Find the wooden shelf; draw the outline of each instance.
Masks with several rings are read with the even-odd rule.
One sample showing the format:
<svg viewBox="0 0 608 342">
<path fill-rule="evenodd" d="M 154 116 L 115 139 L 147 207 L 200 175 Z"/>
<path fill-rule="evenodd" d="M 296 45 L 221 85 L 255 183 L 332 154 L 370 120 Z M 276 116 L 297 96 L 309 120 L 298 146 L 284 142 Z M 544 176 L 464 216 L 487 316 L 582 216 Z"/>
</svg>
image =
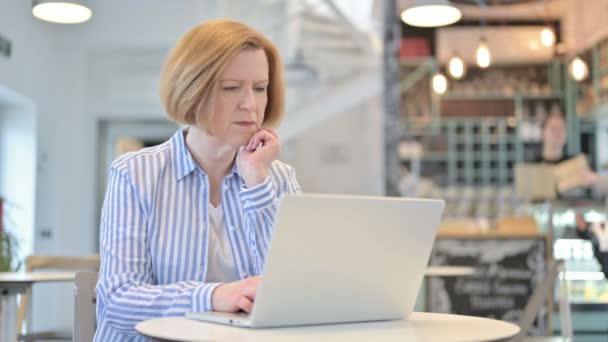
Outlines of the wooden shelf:
<svg viewBox="0 0 608 342">
<path fill-rule="evenodd" d="M 519 97 L 525 100 L 559 100 L 563 97 L 561 93 L 544 94 L 518 94 L 508 95 L 496 93 L 497 94 L 492 93 L 482 94 L 483 93 L 476 94 L 454 93 L 446 93 L 442 95 L 441 94 L 440 99 L 451 100 L 474 100 L 478 101 L 507 100 L 514 100 Z"/>
</svg>

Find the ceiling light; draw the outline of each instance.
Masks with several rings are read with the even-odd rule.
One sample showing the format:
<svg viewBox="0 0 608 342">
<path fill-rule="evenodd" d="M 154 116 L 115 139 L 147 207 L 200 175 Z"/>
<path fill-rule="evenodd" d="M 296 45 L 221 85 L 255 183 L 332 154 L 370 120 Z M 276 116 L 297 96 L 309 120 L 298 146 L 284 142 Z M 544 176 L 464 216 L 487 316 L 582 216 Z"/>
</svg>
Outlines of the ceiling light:
<svg viewBox="0 0 608 342">
<path fill-rule="evenodd" d="M 32 12 L 35 17 L 41 20 L 54 23 L 69 24 L 74 24 L 86 22 L 91 18 L 92 12 L 90 8 L 83 4 L 81 0 L 64 0 L 60 1 L 52 0 L 34 0 L 32 3 Z"/>
<path fill-rule="evenodd" d="M 569 69 L 571 75 L 574 80 L 578 81 L 582 81 L 586 79 L 589 73 L 589 70 L 587 64 L 578 56 L 574 58 L 570 64 Z"/>
<path fill-rule="evenodd" d="M 476 60 L 479 67 L 484 68 L 488 68 L 491 63 L 491 54 L 487 45 L 485 38 L 481 38 L 476 52 Z"/>
<path fill-rule="evenodd" d="M 462 16 L 461 11 L 446 0 L 410 0 L 406 8 L 401 14 L 401 19 L 408 25 L 420 27 L 437 27 L 449 25 L 459 21 Z"/>
<path fill-rule="evenodd" d="M 432 86 L 434 91 L 439 94 L 443 94 L 446 92 L 448 84 L 446 78 L 443 74 L 439 73 L 438 73 L 433 76 L 432 81 Z"/>
<path fill-rule="evenodd" d="M 555 33 L 551 27 L 546 27 L 541 30 L 541 41 L 544 46 L 549 47 L 553 46 L 556 40 Z"/>
<path fill-rule="evenodd" d="M 458 79 L 462 78 L 464 75 L 466 71 L 466 66 L 462 59 L 460 57 L 454 56 L 449 60 L 448 65 L 448 72 L 453 78 Z"/>
</svg>

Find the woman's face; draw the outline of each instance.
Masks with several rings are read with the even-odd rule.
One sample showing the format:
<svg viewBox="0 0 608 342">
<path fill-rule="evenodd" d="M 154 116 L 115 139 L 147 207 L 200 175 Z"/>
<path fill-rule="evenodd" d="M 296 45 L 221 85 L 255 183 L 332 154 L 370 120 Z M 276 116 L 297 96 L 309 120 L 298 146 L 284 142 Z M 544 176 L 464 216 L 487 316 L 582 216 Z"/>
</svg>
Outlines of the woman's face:
<svg viewBox="0 0 608 342">
<path fill-rule="evenodd" d="M 220 77 L 216 91 L 214 120 L 210 124 L 211 131 L 214 136 L 233 146 L 238 147 L 246 145 L 251 137 L 260 127 L 263 121 L 268 97 L 267 93 L 269 81 L 269 66 L 267 57 L 263 49 L 256 49 L 246 48 L 237 53 L 227 65 Z"/>
<path fill-rule="evenodd" d="M 566 132 L 567 130 L 565 122 L 561 117 L 554 115 L 548 118 L 543 131 L 543 143 L 549 146 L 562 148 L 566 142 L 567 136 Z"/>
</svg>

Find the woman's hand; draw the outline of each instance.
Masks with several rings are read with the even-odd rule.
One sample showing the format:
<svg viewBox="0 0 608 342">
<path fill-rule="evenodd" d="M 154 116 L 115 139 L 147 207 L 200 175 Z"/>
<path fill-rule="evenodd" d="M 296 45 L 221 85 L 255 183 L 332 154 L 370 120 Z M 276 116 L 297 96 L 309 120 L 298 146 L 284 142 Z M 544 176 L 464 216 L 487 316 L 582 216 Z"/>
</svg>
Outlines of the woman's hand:
<svg viewBox="0 0 608 342">
<path fill-rule="evenodd" d="M 589 229 L 592 231 L 596 238 L 598 243 L 598 247 L 601 252 L 608 252 L 608 231 L 606 228 L 606 222 L 596 222 L 592 223 Z"/>
<path fill-rule="evenodd" d="M 584 186 L 588 187 L 593 186 L 599 181 L 599 176 L 596 172 L 590 171 L 583 175 L 583 182 Z"/>
<path fill-rule="evenodd" d="M 260 128 L 251 138 L 249 142 L 237 155 L 237 164 L 239 168 L 239 172 L 245 181 L 246 188 L 251 188 L 261 184 L 268 176 L 268 169 L 273 161 L 279 157 L 281 146 L 277 134 L 269 128 Z"/>
<path fill-rule="evenodd" d="M 253 276 L 237 281 L 220 285 L 214 291 L 212 295 L 212 306 L 215 311 L 232 312 L 244 311 L 248 313 L 251 313 L 256 294 L 260 276 Z"/>
</svg>

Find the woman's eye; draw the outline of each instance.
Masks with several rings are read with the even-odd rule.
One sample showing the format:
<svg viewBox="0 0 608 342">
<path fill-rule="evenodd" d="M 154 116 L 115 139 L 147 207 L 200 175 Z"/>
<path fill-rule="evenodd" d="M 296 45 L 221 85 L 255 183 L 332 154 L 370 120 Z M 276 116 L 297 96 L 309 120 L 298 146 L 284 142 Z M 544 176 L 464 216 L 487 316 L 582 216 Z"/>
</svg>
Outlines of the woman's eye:
<svg viewBox="0 0 608 342">
<path fill-rule="evenodd" d="M 255 90 L 257 92 L 265 92 L 267 88 L 265 87 L 256 87 Z"/>
<path fill-rule="evenodd" d="M 229 91 L 233 91 L 238 89 L 238 87 L 236 86 L 227 86 L 223 87 L 224 90 Z"/>
</svg>

